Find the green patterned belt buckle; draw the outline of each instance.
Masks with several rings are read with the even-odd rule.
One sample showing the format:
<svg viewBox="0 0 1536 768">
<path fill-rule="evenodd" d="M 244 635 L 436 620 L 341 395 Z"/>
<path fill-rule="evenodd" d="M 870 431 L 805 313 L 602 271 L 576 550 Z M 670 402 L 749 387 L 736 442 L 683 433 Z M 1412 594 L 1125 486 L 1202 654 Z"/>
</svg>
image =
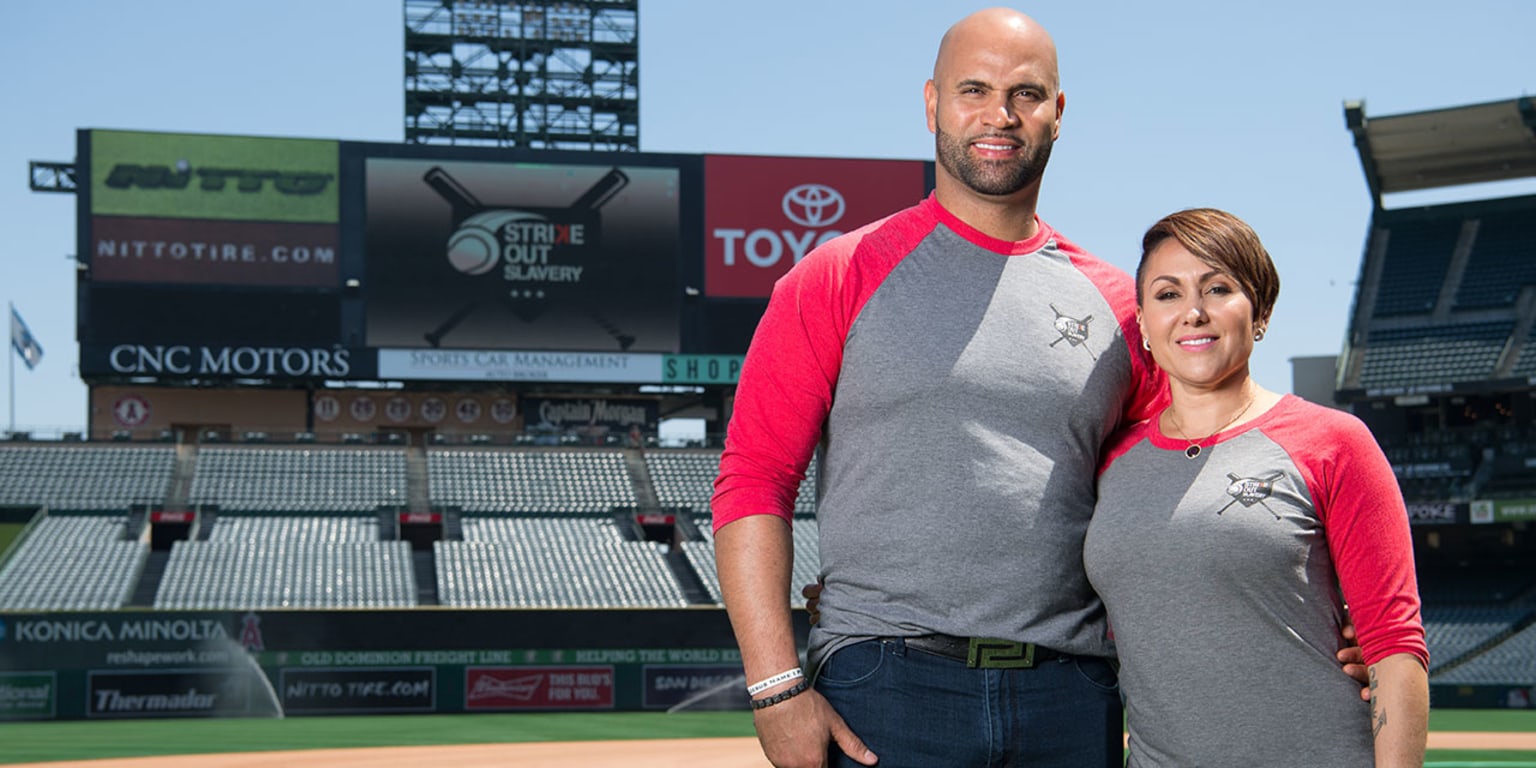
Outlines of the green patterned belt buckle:
<svg viewBox="0 0 1536 768">
<path fill-rule="evenodd" d="M 1034 643 L 1024 643 L 993 638 L 972 638 L 969 642 L 967 664 L 969 668 L 1003 669 L 1021 669 L 1033 668 L 1035 647 Z"/>
</svg>

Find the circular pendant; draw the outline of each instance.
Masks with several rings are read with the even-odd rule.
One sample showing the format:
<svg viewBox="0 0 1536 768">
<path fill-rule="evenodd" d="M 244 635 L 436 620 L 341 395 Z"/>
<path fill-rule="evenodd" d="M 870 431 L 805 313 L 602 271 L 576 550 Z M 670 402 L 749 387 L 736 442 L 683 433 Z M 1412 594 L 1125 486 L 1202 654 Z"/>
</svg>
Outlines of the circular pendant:
<svg viewBox="0 0 1536 768">
<path fill-rule="evenodd" d="M 1194 459 L 1200 455 L 1202 451 L 1201 447 L 1197 444 L 1191 444 L 1184 452 L 1187 458 Z"/>
</svg>

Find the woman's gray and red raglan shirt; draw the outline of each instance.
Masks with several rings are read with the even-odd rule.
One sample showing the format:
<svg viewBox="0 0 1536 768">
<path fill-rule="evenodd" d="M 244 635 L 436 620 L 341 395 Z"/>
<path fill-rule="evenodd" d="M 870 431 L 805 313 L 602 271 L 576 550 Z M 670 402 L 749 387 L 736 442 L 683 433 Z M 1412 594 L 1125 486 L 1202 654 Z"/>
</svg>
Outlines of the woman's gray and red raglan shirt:
<svg viewBox="0 0 1536 768">
<path fill-rule="evenodd" d="M 790 517 L 800 481 L 819 442 L 823 447 L 817 509 L 824 590 L 809 649 L 813 667 L 832 649 L 863 638 L 935 633 L 1026 641 L 1074 654 L 1111 656 L 1103 607 L 1085 579 L 1081 544 L 1093 509 L 1100 448 L 1119 425 L 1145 417 L 1166 398 L 1163 378 L 1139 348 L 1132 279 L 1122 271 L 1083 252 L 1044 223 L 1027 242 L 997 241 L 960 221 L 930 197 L 919 204 L 820 246 L 778 281 L 744 362 L 712 504 L 715 529 L 753 513 Z"/>
<path fill-rule="evenodd" d="M 1107 606 L 1119 657 L 1130 732 L 1130 766 L 1242 765 L 1326 767 L 1372 765 L 1374 757 L 1368 706 L 1335 660 L 1345 600 L 1367 665 L 1401 652 L 1428 664 L 1407 514 L 1393 471 L 1366 426 L 1353 416 L 1287 395 L 1259 418 L 1207 439 L 1198 458 L 1186 458 L 1187 443 L 1161 435 L 1155 418 L 1131 428 L 1106 448 L 1097 508 L 1085 542 L 1085 563 L 1092 582 Z"/>
</svg>

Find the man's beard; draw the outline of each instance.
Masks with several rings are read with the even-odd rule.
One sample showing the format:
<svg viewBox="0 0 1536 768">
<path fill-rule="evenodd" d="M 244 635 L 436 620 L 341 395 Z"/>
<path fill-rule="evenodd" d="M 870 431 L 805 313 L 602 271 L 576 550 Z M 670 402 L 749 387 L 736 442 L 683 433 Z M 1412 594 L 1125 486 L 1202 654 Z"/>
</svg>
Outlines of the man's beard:
<svg viewBox="0 0 1536 768">
<path fill-rule="evenodd" d="M 1036 144 L 1026 144 L 1017 159 L 1010 161 L 975 160 L 968 151 L 969 143 L 960 141 L 941 130 L 936 130 L 936 156 L 939 163 L 947 172 L 972 190 L 983 194 L 1000 196 L 1011 195 L 1039 181 L 1049 160 L 1053 143 L 1048 137 Z"/>
</svg>

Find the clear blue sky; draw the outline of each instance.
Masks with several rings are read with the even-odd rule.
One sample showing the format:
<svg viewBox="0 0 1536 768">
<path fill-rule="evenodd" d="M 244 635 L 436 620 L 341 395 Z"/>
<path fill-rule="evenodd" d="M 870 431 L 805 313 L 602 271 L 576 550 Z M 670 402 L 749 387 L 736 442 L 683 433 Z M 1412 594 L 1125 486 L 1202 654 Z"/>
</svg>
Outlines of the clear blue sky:
<svg viewBox="0 0 1536 768">
<path fill-rule="evenodd" d="M 1536 3 L 1529 0 L 1388 0 L 1269 3 L 1167 0 L 1157 3 L 1044 0 L 1018 7 L 1041 21 L 1057 37 L 1067 104 L 1062 133 L 1045 179 L 1040 214 L 1069 237 L 1121 267 L 1133 268 L 1141 231 L 1166 212 L 1199 204 L 1226 208 L 1252 222 L 1278 262 L 1284 284 L 1270 333 L 1255 355 L 1254 374 L 1271 389 L 1289 391 L 1291 357 L 1335 354 L 1340 350 L 1371 205 L 1341 107 L 1347 99 L 1365 99 L 1367 115 L 1384 115 L 1513 98 L 1536 91 Z M 87 393 L 75 370 L 74 297 L 75 198 L 28 191 L 27 160 L 73 160 L 77 127 L 395 141 L 403 139 L 402 4 L 395 0 L 263 0 L 259 2 L 54 0 L 7 4 L 1 70 L 0 174 L 0 284 L 47 351 L 37 371 L 16 364 L 16 427 L 43 430 L 80 429 L 86 424 Z M 941 31 L 967 12 L 996 3 L 916 0 L 641 0 L 641 139 L 643 151 L 931 159 L 933 147 L 923 119 L 921 93 Z"/>
</svg>

